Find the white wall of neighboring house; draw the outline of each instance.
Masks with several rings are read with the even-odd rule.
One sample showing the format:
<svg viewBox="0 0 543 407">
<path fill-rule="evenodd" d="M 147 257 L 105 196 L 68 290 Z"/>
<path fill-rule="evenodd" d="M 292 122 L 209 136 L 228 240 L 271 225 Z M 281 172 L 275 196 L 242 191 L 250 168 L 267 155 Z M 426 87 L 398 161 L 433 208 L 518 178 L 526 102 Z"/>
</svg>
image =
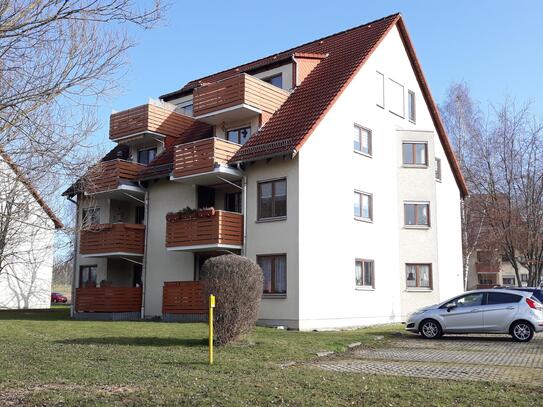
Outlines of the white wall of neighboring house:
<svg viewBox="0 0 543 407">
<path fill-rule="evenodd" d="M 300 329 L 350 326 L 399 321 L 417 307 L 433 303 L 462 290 L 462 268 L 460 222 L 460 194 L 444 155 L 434 126 L 397 30 L 394 27 L 325 116 L 299 153 L 299 229 Z M 385 90 L 385 109 L 376 106 L 375 71 L 383 72 L 386 83 L 390 77 L 405 86 L 405 104 L 408 89 L 415 91 L 417 98 L 416 125 L 390 112 L 387 100 L 388 89 Z M 407 200 L 430 201 L 431 227 L 427 229 L 406 229 L 403 225 L 403 203 Z M 402 168 L 401 140 L 427 141 L 429 148 L 429 168 Z M 431 263 L 433 270 L 433 290 L 406 290 L 406 262 L 413 263 Z M 375 260 L 375 290 L 356 289 L 354 266 L 355 258 Z M 373 194 L 374 219 L 371 223 L 355 220 L 353 212 L 354 189 Z M 373 130 L 373 154 L 371 158 L 353 152 L 353 127 L 355 123 Z M 443 181 L 437 186 L 434 175 L 434 154 L 443 156 Z"/>
<path fill-rule="evenodd" d="M 18 201 L 28 202 L 28 216 L 18 216 L 10 222 L 13 227 L 9 230 L 16 235 L 6 249 L 9 254 L 3 260 L 5 267 L 0 273 L 0 309 L 42 309 L 50 307 L 50 302 L 53 260 L 53 238 L 55 227 L 52 220 L 22 183 L 18 182 Z M 0 183 L 2 188 L 14 180 L 14 173 L 4 161 L 0 158 Z M 2 197 L 2 208 L 5 203 Z"/>
</svg>

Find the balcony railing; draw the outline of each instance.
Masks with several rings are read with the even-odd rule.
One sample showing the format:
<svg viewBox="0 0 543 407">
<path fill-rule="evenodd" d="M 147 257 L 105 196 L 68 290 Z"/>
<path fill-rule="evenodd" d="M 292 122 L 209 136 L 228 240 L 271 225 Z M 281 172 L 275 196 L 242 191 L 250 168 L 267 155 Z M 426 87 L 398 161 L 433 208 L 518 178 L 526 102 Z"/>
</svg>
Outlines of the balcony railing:
<svg viewBox="0 0 543 407">
<path fill-rule="evenodd" d="M 243 243 L 243 215 L 238 213 L 219 210 L 199 211 L 190 214 L 168 214 L 166 217 L 166 247 L 172 250 L 193 250 L 211 248 L 241 248 Z"/>
<path fill-rule="evenodd" d="M 193 97 L 193 113 L 196 118 L 226 109 L 232 108 L 236 106 L 247 105 L 258 111 L 264 111 L 270 113 L 274 113 L 285 101 L 289 97 L 289 92 L 249 75 L 245 74 L 240 74 L 232 77 L 196 88 Z"/>
<path fill-rule="evenodd" d="M 80 238 L 80 254 L 85 255 L 112 255 L 116 254 L 133 255 L 143 255 L 144 251 L 145 226 L 140 224 L 120 224 L 105 224 L 93 225 L 81 231 Z"/>
<path fill-rule="evenodd" d="M 164 104 L 164 105 L 150 103 L 112 114 L 110 117 L 110 139 L 115 141 L 127 137 L 147 133 L 154 133 L 165 136 L 178 136 L 182 133 L 194 123 L 193 119 L 173 111 L 176 106 Z"/>
<path fill-rule="evenodd" d="M 219 138 L 209 138 L 193 142 L 177 145 L 175 149 L 173 176 L 176 178 L 211 172 L 222 166 L 226 166 L 228 161 L 237 151 L 242 146 Z"/>
<path fill-rule="evenodd" d="M 208 309 L 208 302 L 205 293 L 205 287 L 202 281 L 177 281 L 173 282 L 164 282 L 163 291 L 163 303 L 162 310 L 163 314 L 205 314 Z"/>
<path fill-rule="evenodd" d="M 479 263 L 476 263 L 476 272 L 479 273 L 498 273 L 500 270 L 500 265 L 496 263 L 477 262 Z"/>
<path fill-rule="evenodd" d="M 119 159 L 102 162 L 90 169 L 83 181 L 83 190 L 87 193 L 97 193 L 115 190 L 124 185 L 136 186 L 133 182 L 136 178 L 138 174 L 145 166 L 141 164 Z"/>
<path fill-rule="evenodd" d="M 498 284 L 477 284 L 476 288 L 479 289 L 490 289 L 496 286 Z"/>
<path fill-rule="evenodd" d="M 137 312 L 141 311 L 142 287 L 100 287 L 98 288 L 77 288 L 76 293 L 75 308 L 77 312 Z"/>
</svg>

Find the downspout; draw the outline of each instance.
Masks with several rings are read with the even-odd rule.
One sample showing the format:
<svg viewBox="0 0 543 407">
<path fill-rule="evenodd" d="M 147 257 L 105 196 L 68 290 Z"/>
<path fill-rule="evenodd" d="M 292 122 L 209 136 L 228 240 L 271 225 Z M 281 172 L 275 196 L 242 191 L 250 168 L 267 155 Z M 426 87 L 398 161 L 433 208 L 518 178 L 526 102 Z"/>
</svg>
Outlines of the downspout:
<svg viewBox="0 0 543 407">
<path fill-rule="evenodd" d="M 243 217 L 243 229 L 244 227 L 243 234 L 242 255 L 246 257 L 247 255 L 247 250 L 246 246 L 247 238 L 247 186 L 247 176 L 245 175 L 244 174 L 242 179 L 243 197 L 242 209 Z"/>
<path fill-rule="evenodd" d="M 146 278 L 147 260 L 148 232 L 149 233 L 148 223 L 149 215 L 149 192 L 147 188 L 143 186 L 141 181 L 138 181 L 138 185 L 145 190 L 144 215 L 145 234 L 144 243 L 144 250 L 142 266 L 142 283 L 143 285 L 142 289 L 141 312 L 140 318 L 144 320 L 145 314 L 145 291 L 147 288 Z"/>
<path fill-rule="evenodd" d="M 71 202 L 76 205 L 76 218 L 74 234 L 75 234 L 74 241 L 74 249 L 73 268 L 72 281 L 71 294 L 70 315 L 71 319 L 75 317 L 75 310 L 76 292 L 75 285 L 76 287 L 77 266 L 77 262 L 79 239 L 79 232 L 78 234 L 79 226 L 79 202 L 72 199 L 71 197 L 66 198 Z"/>
</svg>

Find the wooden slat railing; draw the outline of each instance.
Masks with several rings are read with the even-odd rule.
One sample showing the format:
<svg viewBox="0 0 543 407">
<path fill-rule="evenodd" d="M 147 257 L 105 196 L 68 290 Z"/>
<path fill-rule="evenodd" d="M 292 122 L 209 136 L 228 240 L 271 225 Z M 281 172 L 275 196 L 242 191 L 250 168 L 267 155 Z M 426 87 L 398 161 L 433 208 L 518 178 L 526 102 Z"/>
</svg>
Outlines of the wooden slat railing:
<svg viewBox="0 0 543 407">
<path fill-rule="evenodd" d="M 80 254 L 86 255 L 91 254 L 103 254 L 120 252 L 138 255 L 143 255 L 144 251 L 144 246 L 145 226 L 140 224 L 107 224 L 93 225 L 86 229 L 81 231 L 80 236 Z"/>
<path fill-rule="evenodd" d="M 238 213 L 219 210 L 208 216 L 199 217 L 195 214 L 189 217 L 184 217 L 181 215 L 167 214 L 166 239 L 166 247 L 186 247 L 204 245 L 216 245 L 220 244 L 236 246 L 242 246 L 243 242 L 243 215 Z"/>
<path fill-rule="evenodd" d="M 163 291 L 163 301 L 162 310 L 163 314 L 203 314 L 207 313 L 208 303 L 205 293 L 205 284 L 201 281 L 186 281 L 182 282 L 164 282 Z"/>
<path fill-rule="evenodd" d="M 142 287 L 101 287 L 97 288 L 76 288 L 76 299 L 75 304 L 76 308 L 76 312 L 139 312 L 141 309 L 142 291 Z"/>
<path fill-rule="evenodd" d="M 174 163 L 174 168 L 173 173 L 174 177 L 181 177 L 210 172 L 218 165 L 226 165 L 228 161 L 237 151 L 242 146 L 223 139 L 215 138 L 204 139 L 175 146 Z"/>
<path fill-rule="evenodd" d="M 112 114 L 110 117 L 110 139 L 115 140 L 120 138 L 145 132 L 152 132 L 167 136 L 177 137 L 195 123 L 194 119 L 173 111 L 175 106 L 158 106 L 154 104 L 143 105 Z"/>
<path fill-rule="evenodd" d="M 213 83 L 196 88 L 193 95 L 193 111 L 195 117 L 202 116 L 216 111 L 243 104 L 249 105 L 256 108 L 273 114 L 284 102 L 289 97 L 289 92 L 249 75 L 245 74 L 240 74 L 235 76 Z"/>
<path fill-rule="evenodd" d="M 145 166 L 141 164 L 119 159 L 102 162 L 90 169 L 84 179 L 84 184 L 83 188 L 86 193 L 94 193 L 103 192 L 117 189 L 122 183 L 129 183 L 136 179 L 138 174 Z"/>
<path fill-rule="evenodd" d="M 498 284 L 478 284 L 477 287 L 477 289 L 490 289 L 496 286 Z"/>
<path fill-rule="evenodd" d="M 500 269 L 500 268 L 499 264 L 495 263 L 476 263 L 476 272 L 479 273 L 498 273 Z"/>
</svg>

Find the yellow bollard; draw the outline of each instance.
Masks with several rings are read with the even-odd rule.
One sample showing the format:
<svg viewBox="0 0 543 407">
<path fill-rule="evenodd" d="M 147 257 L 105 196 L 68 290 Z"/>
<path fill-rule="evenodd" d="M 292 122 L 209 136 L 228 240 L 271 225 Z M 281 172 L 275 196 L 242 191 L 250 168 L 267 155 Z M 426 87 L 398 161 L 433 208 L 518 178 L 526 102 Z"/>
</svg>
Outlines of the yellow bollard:
<svg viewBox="0 0 543 407">
<path fill-rule="evenodd" d="M 209 300 L 209 321 L 208 319 L 209 327 L 209 364 L 212 365 L 213 363 L 213 309 L 215 306 L 215 297 L 214 295 L 210 295 Z"/>
</svg>

